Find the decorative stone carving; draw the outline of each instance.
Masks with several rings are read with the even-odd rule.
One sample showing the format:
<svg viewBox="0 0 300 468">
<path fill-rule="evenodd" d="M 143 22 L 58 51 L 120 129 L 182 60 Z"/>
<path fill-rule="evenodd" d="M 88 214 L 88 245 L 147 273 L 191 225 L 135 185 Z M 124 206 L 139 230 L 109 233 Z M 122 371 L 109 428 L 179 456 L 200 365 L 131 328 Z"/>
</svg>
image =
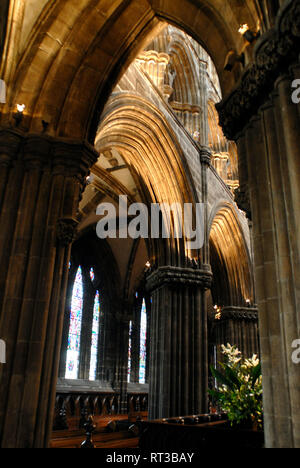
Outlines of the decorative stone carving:
<svg viewBox="0 0 300 468">
<path fill-rule="evenodd" d="M 206 147 L 201 147 L 200 156 L 200 160 L 202 165 L 203 164 L 210 166 L 212 157 L 212 154 L 210 149 Z"/>
<path fill-rule="evenodd" d="M 0 167 L 10 167 L 12 163 L 16 158 L 20 147 L 21 137 L 17 132 L 8 130 L 0 131 Z"/>
<path fill-rule="evenodd" d="M 166 285 L 172 286 L 176 286 L 180 285 L 198 287 L 207 290 L 211 288 L 212 280 L 212 273 L 207 269 L 201 269 L 197 270 L 189 268 L 183 268 L 167 266 L 168 267 L 160 267 L 153 273 L 147 278 L 147 290 L 152 291 L 162 287 Z"/>
<path fill-rule="evenodd" d="M 230 320 L 228 319 L 240 321 L 243 320 L 258 322 L 258 312 L 257 308 L 246 308 L 230 307 L 226 308 L 226 307 L 222 309 L 221 316 L 220 320 Z"/>
<path fill-rule="evenodd" d="M 40 170 L 44 168 L 47 164 L 49 165 L 51 161 L 51 140 L 38 136 L 30 136 L 24 140 L 24 148 L 23 152 L 24 154 L 23 158 L 25 163 L 25 168 L 27 171 L 34 170 Z"/>
<path fill-rule="evenodd" d="M 292 0 L 280 11 L 277 21 L 276 28 L 265 34 L 257 44 L 255 56 L 255 62 L 245 73 L 238 88 L 225 100 L 216 106 L 219 112 L 220 122 L 226 137 L 234 141 L 249 121 L 251 117 L 257 113 L 259 108 L 268 98 L 273 89 L 275 81 L 290 64 L 297 60 L 300 50 L 300 0 Z"/>
<path fill-rule="evenodd" d="M 79 181 L 82 186 L 86 184 L 86 177 L 89 175 L 91 166 L 96 163 L 99 155 L 93 147 L 84 142 L 77 142 L 59 141 L 61 142 L 56 142 L 53 148 L 53 164 L 55 173 L 61 173 L 66 176 L 75 177 Z"/>
<path fill-rule="evenodd" d="M 234 193 L 235 193 L 235 200 L 240 210 L 245 211 L 247 217 L 251 222 L 252 218 L 251 207 L 248 190 L 245 186 L 241 186 L 236 189 Z"/>
<path fill-rule="evenodd" d="M 75 240 L 77 233 L 77 228 L 78 222 L 75 220 L 71 218 L 64 218 L 59 220 L 58 219 L 57 228 L 57 238 L 61 245 L 65 247 L 67 247 Z"/>
</svg>

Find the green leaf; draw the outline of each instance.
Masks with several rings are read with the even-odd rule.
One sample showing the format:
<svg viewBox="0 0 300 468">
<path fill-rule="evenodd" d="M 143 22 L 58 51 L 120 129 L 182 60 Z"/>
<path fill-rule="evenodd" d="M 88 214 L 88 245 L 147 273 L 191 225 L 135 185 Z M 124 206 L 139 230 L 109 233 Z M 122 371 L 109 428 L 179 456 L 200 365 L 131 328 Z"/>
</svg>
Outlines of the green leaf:
<svg viewBox="0 0 300 468">
<path fill-rule="evenodd" d="M 208 391 L 209 395 L 211 395 L 215 400 L 219 400 L 222 399 L 222 393 L 216 390 L 209 389 Z"/>
<path fill-rule="evenodd" d="M 233 386 L 238 388 L 240 387 L 242 382 L 240 380 L 237 375 L 231 367 L 227 366 L 226 366 L 225 370 L 225 374 L 226 378 L 230 380 L 231 381 Z"/>
<path fill-rule="evenodd" d="M 221 384 L 226 386 L 232 390 L 234 390 L 234 386 L 231 380 L 230 380 L 225 376 L 218 371 L 218 370 L 211 366 L 211 371 L 214 378 Z"/>
<path fill-rule="evenodd" d="M 257 366 L 252 369 L 252 381 L 253 385 L 255 385 L 258 379 L 261 377 L 262 373 L 261 365 L 260 362 Z"/>
</svg>

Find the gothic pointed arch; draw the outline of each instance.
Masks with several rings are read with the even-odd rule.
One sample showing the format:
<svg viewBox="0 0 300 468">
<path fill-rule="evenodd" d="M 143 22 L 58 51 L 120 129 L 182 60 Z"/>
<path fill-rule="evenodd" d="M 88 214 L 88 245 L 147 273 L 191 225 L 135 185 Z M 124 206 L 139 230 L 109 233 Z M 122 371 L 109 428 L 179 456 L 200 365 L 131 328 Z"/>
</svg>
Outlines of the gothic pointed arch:
<svg viewBox="0 0 300 468">
<path fill-rule="evenodd" d="M 12 44 L 2 68 L 4 78 L 7 79 L 9 88 L 8 101 L 3 113 L 2 121 L 6 122 L 10 120 L 16 104 L 21 102 L 27 105 L 23 124 L 24 128 L 40 132 L 42 119 L 49 124 L 49 132 L 53 135 L 80 138 L 90 136 L 91 142 L 95 133 L 100 109 L 123 70 L 132 60 L 142 45 L 159 25 L 161 18 L 183 29 L 204 45 L 216 64 L 224 94 L 228 92 L 234 83 L 234 76 L 224 75 L 224 61 L 229 49 L 240 50 L 243 46 L 243 40 L 238 31 L 240 20 L 230 5 L 223 16 L 220 12 L 223 4 L 220 0 L 201 0 L 201 9 L 191 0 L 167 0 L 163 2 L 140 0 L 125 1 L 83 0 L 79 3 L 74 0 L 49 1 L 42 11 L 36 6 L 31 15 L 37 22 L 31 21 L 32 31 L 24 31 L 24 37 L 28 37 L 27 47 L 22 44 L 19 51 L 14 49 Z M 248 7 L 248 1 L 244 8 L 240 9 L 245 22 L 255 29 L 257 13 Z M 16 54 L 21 55 L 15 70 L 10 70 L 8 65 Z M 17 29 L 19 11 L 16 9 L 11 18 Z M 203 29 L 207 31 L 205 38 L 201 37 Z"/>
<path fill-rule="evenodd" d="M 210 251 L 211 263 L 214 277 L 212 288 L 214 303 L 222 306 L 247 307 L 248 303 L 254 304 L 254 288 L 251 267 L 251 257 L 249 239 L 246 242 L 245 232 L 241 225 L 234 207 L 227 203 L 218 205 L 215 212 L 212 213 L 210 223 Z"/>
</svg>

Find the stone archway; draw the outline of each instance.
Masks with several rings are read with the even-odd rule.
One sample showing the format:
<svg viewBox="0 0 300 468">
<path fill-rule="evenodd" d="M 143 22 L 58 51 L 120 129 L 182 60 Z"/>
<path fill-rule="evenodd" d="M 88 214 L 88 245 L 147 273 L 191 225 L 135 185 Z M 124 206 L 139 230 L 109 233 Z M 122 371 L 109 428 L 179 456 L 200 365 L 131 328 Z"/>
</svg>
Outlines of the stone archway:
<svg viewBox="0 0 300 468">
<path fill-rule="evenodd" d="M 227 204 L 218 207 L 219 208 L 212 221 L 210 229 L 210 245 L 213 252 L 215 264 L 219 262 L 224 266 L 220 269 L 224 272 L 224 282 L 220 276 L 216 274 L 217 288 L 218 292 L 216 296 L 217 301 L 216 304 L 226 306 L 246 307 L 248 299 L 253 306 L 255 304 L 254 289 L 251 272 L 250 239 L 246 242 L 244 233 L 234 207 Z"/>
<path fill-rule="evenodd" d="M 251 246 L 249 234 L 245 232 L 245 227 L 240 222 L 243 217 L 239 214 L 234 206 L 227 203 L 220 203 L 212 213 L 210 225 L 210 262 L 213 274 L 213 281 L 211 290 L 213 302 L 215 307 L 210 317 L 210 336 L 211 346 L 214 346 L 218 363 L 222 359 L 220 349 L 222 344 L 229 343 L 238 347 L 245 357 L 250 357 L 254 354 L 260 354 L 258 327 L 258 315 L 253 280 L 252 260 L 250 252 Z"/>
<path fill-rule="evenodd" d="M 224 5 L 221 0 L 203 1 L 200 9 L 190 0 L 167 1 L 161 2 L 141 0 L 107 2 L 90 0 L 83 0 L 79 3 L 70 1 L 49 2 L 30 36 L 30 42 L 13 74 L 9 68 L 9 61 L 14 51 L 7 51 L 7 62 L 2 64 L 3 76 L 7 75 L 8 86 L 14 82 L 13 90 L 9 94 L 8 104 L 3 112 L 2 121 L 10 120 L 16 104 L 23 101 L 27 107 L 23 125 L 27 130 L 40 132 L 42 119 L 50 124 L 48 131 L 52 134 L 69 137 L 83 138 L 93 131 L 91 119 L 98 106 L 101 109 L 113 86 L 142 46 L 144 41 L 159 24 L 160 19 L 170 22 L 183 29 L 204 45 L 216 64 L 224 95 L 228 93 L 235 81 L 234 75 L 225 74 L 223 66 L 228 50 L 234 49 L 239 50 L 243 47 L 243 40 L 238 32 L 239 20 L 237 13 L 230 6 L 221 17 L 220 12 Z M 245 21 L 253 28 L 257 18 L 254 10 L 246 7 L 239 12 Z"/>
</svg>

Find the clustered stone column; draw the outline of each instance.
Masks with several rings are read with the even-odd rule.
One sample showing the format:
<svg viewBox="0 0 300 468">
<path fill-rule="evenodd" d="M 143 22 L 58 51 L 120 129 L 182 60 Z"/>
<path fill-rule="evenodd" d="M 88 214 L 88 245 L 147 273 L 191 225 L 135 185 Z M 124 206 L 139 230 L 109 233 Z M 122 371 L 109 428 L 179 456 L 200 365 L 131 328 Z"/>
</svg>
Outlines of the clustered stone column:
<svg viewBox="0 0 300 468">
<path fill-rule="evenodd" d="M 201 178 L 201 198 L 202 202 L 204 205 L 204 216 L 203 223 L 204 235 L 202 253 L 202 261 L 204 265 L 210 265 L 209 236 L 209 226 L 208 217 L 209 219 L 208 210 L 208 172 L 211 162 L 211 153 L 209 147 L 202 146 L 200 149 Z"/>
<path fill-rule="evenodd" d="M 160 267 L 147 278 L 147 289 L 152 292 L 151 325 L 150 379 L 149 400 L 149 415 L 150 419 L 202 413 L 207 411 L 208 365 L 208 347 L 207 324 L 206 291 L 210 288 L 212 276 L 211 272 L 207 270 L 185 269 L 174 267 Z"/>
<path fill-rule="evenodd" d="M 128 310 L 126 305 L 123 310 L 124 315 L 119 317 L 118 324 L 118 332 L 119 330 L 117 348 L 119 350 L 117 366 L 116 367 L 116 376 L 114 390 L 120 394 L 120 414 L 128 414 L 128 393 L 127 389 L 128 385 L 128 342 L 129 320 L 125 318 L 128 316 Z"/>
<path fill-rule="evenodd" d="M 243 78 L 240 86 L 220 107 L 220 115 L 225 134 L 229 138 L 238 140 L 240 171 L 245 200 L 249 199 L 252 216 L 256 287 L 259 315 L 263 374 L 266 447 L 300 447 L 300 366 L 292 360 L 292 342 L 300 337 L 300 321 L 299 317 L 300 299 L 300 229 L 299 224 L 300 188 L 300 147 L 299 143 L 300 127 L 299 105 L 292 103 L 292 82 L 299 77 L 300 0 L 286 1 L 276 22 L 276 28 L 261 38 L 256 50 L 255 63 Z"/>
<path fill-rule="evenodd" d="M 71 242 L 73 241 L 77 224 L 75 220 L 79 201 L 90 167 L 97 161 L 97 153 L 83 142 L 71 142 L 44 136 L 25 135 L 18 131 L 4 130 L 0 132 L 0 163 L 1 167 L 0 212 L 1 227 L 0 242 L 0 335 L 7 343 L 7 364 L 0 369 L 0 439 L 1 447 L 47 447 L 51 429 L 60 351 Z"/>
</svg>

